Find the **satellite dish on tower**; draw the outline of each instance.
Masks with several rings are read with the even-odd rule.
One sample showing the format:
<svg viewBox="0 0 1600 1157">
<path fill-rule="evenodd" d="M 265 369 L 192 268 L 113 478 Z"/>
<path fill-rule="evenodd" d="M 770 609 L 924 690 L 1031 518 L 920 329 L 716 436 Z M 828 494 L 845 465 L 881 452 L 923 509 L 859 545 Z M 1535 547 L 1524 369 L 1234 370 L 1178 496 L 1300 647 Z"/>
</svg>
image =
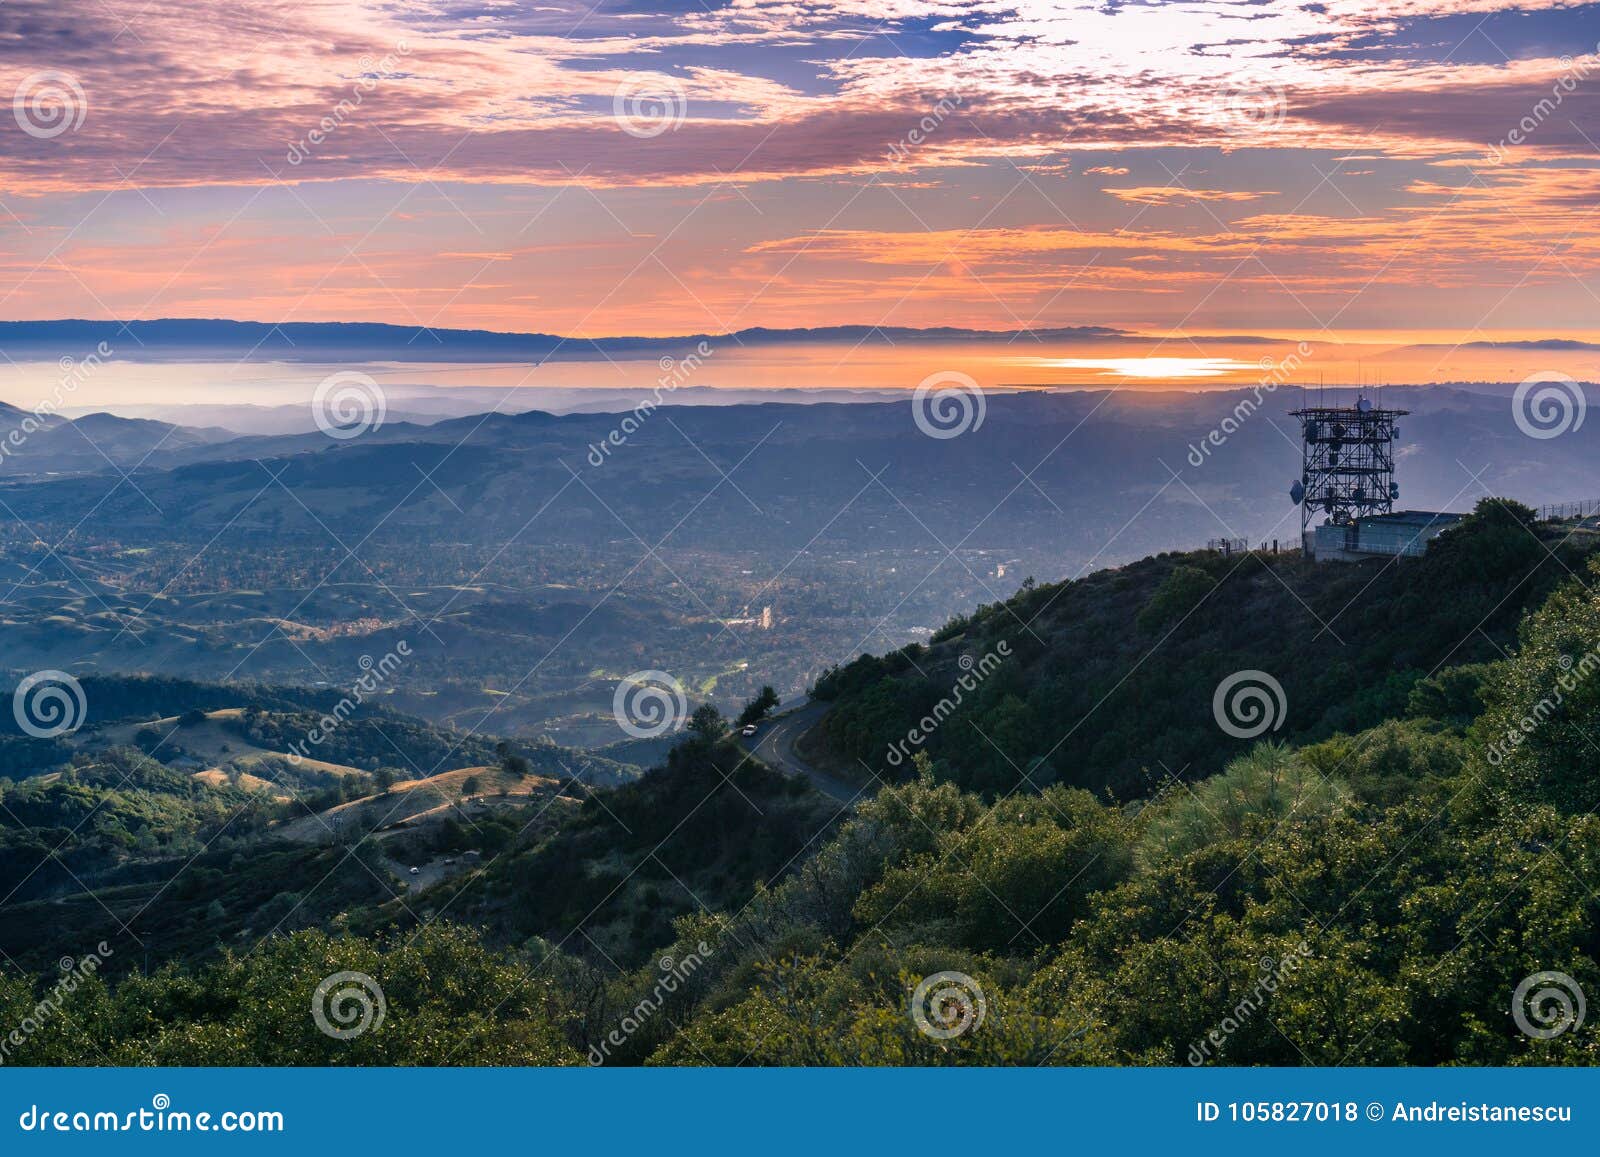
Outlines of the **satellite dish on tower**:
<svg viewBox="0 0 1600 1157">
<path fill-rule="evenodd" d="M 1294 505 L 1300 505 L 1304 498 L 1305 494 L 1305 486 L 1301 480 L 1297 479 L 1292 482 L 1289 494 Z"/>
</svg>

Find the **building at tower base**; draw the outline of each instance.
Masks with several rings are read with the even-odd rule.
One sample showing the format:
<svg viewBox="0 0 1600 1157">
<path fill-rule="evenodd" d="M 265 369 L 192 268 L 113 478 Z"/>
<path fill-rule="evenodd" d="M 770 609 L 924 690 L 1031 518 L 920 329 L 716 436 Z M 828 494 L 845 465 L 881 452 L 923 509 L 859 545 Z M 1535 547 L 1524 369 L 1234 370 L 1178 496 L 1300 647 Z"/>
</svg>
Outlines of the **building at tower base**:
<svg viewBox="0 0 1600 1157">
<path fill-rule="evenodd" d="M 1462 514 L 1419 511 L 1400 511 L 1359 516 L 1341 523 L 1330 522 L 1304 528 L 1304 553 L 1319 562 L 1360 560 L 1375 557 L 1422 556 L 1431 540 L 1462 519 Z"/>
</svg>

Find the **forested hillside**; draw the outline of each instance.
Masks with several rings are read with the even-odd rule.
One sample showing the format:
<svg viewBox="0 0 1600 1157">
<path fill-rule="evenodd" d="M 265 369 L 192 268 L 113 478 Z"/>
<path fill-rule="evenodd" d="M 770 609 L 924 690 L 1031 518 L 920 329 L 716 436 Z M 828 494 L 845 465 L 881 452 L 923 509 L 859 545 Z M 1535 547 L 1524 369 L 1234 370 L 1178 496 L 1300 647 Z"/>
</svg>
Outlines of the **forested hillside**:
<svg viewBox="0 0 1600 1157">
<path fill-rule="evenodd" d="M 1314 568 L 1291 556 L 1166 555 L 1061 586 L 1034 587 L 949 625 L 931 646 L 858 661 L 826 676 L 817 690 L 833 707 L 808 746 L 859 771 L 864 793 L 854 808 L 826 801 L 742 755 L 711 710 L 663 766 L 631 784 L 551 796 L 548 827 L 505 842 L 503 854 L 400 903 L 349 893 L 275 935 L 235 939 L 138 975 L 84 977 L 15 1053 L 17 1063 L 1142 1064 L 1591 1064 L 1600 1059 L 1591 1026 L 1542 1037 L 1519 1029 L 1512 996 L 1524 979 L 1553 972 L 1600 993 L 1600 819 L 1600 564 L 1575 528 L 1541 523 L 1515 504 L 1489 502 L 1421 559 Z M 346 1041 L 319 1030 L 310 1014 L 321 984 L 339 972 L 358 972 L 383 995 L 382 1021 Z M 1282 684 L 1281 726 L 1243 738 L 1217 713 L 1216 688 L 1242 669 L 1268 673 Z M 56 982 L 9 973 L 0 985 L 0 1015 L 20 1020 Z M 918 1022 L 930 984 L 963 986 L 960 1024 Z"/>
<path fill-rule="evenodd" d="M 966 663 L 1004 648 L 1010 655 L 965 699 L 965 726 L 939 728 L 923 745 L 953 782 L 981 792 L 1009 791 L 1024 778 L 1038 786 L 1059 782 L 1128 800 L 1147 794 L 1168 773 L 1192 779 L 1215 773 L 1249 745 L 1218 730 L 1212 711 L 1213 688 L 1240 670 L 1262 670 L 1281 683 L 1287 705 L 1275 737 L 1304 743 L 1402 716 L 1420 683 L 1455 667 L 1499 659 L 1514 640 L 1522 615 L 1582 568 L 1598 537 L 1591 532 L 1537 527 L 1525 507 L 1488 501 L 1466 523 L 1437 540 L 1423 558 L 1394 565 L 1317 565 L 1294 554 L 1165 554 L 1075 581 L 1036 587 L 948 624 L 928 647 L 915 645 L 882 657 L 864 656 L 821 677 L 814 694 L 837 704 L 826 720 L 826 736 L 842 760 L 890 778 L 907 774 L 908 763 L 890 764 L 889 749 L 947 694 Z M 1455 694 L 1460 682 L 1447 679 L 1428 693 Z M 1468 702 L 1448 709 L 1457 714 L 1475 712 Z"/>
</svg>

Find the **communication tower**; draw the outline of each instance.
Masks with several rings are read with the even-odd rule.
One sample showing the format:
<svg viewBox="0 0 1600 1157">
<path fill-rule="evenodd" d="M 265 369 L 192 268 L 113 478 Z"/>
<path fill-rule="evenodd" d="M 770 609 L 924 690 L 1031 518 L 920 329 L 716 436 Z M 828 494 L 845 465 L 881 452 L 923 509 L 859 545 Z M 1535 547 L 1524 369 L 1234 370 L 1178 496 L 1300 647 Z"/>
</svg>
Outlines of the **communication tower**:
<svg viewBox="0 0 1600 1157">
<path fill-rule="evenodd" d="M 1363 395 L 1352 406 L 1313 406 L 1290 412 L 1301 421 L 1303 448 L 1302 473 L 1290 487 L 1290 497 L 1302 509 L 1302 535 L 1304 539 L 1317 511 L 1325 512 L 1329 524 L 1348 525 L 1361 517 L 1392 513 L 1400 491 L 1394 479 L 1394 445 L 1398 436 L 1397 419 L 1410 413 L 1404 410 L 1379 408 Z"/>
</svg>

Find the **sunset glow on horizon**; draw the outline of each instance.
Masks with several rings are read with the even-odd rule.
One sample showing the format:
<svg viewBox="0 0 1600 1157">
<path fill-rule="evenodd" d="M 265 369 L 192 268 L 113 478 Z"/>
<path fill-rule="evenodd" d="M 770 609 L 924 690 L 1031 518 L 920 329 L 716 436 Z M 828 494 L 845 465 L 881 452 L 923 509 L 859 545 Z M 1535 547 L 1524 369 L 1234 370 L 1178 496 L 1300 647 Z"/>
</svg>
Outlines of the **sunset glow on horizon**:
<svg viewBox="0 0 1600 1157">
<path fill-rule="evenodd" d="M 1515 8 L 1490 0 L 1094 4 L 929 0 L 819 5 L 770 2 L 546 5 L 314 2 L 283 25 L 271 5 L 109 1 L 72 14 L 39 0 L 0 5 L 0 87 L 16 97 L 0 160 L 0 319 L 214 317 L 641 336 L 854 324 L 1007 330 L 1093 325 L 1135 332 L 1142 349 L 1045 355 L 1055 369 L 1123 379 L 1249 379 L 1259 358 L 1224 347 L 1233 336 L 1409 347 L 1420 332 L 1447 349 L 1501 338 L 1599 337 L 1600 216 L 1599 5 L 1542 0 Z M 1524 363 L 1486 353 L 1471 362 L 1496 377 Z"/>
<path fill-rule="evenodd" d="M 1016 359 L 1017 364 L 1050 369 L 1086 370 L 1099 371 L 1102 375 L 1121 378 L 1179 380 L 1195 378 L 1214 378 L 1237 372 L 1259 368 L 1255 364 L 1234 359 L 1213 357 L 1143 357 L 1139 358 L 1060 358 Z"/>
</svg>

